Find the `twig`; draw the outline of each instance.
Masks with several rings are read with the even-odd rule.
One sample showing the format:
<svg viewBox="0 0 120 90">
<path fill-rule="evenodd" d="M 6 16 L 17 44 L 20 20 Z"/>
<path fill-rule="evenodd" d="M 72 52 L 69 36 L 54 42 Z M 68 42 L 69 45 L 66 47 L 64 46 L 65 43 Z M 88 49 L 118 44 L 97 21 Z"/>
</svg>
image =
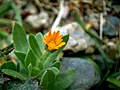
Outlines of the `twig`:
<svg viewBox="0 0 120 90">
<path fill-rule="evenodd" d="M 101 13 L 100 16 L 100 39 L 104 38 L 103 37 L 103 13 Z"/>
<path fill-rule="evenodd" d="M 106 2 L 103 0 L 103 12 L 100 13 L 100 37 L 101 41 L 103 37 L 103 16 L 106 15 L 107 11 L 106 13 Z"/>
<path fill-rule="evenodd" d="M 63 14 L 64 14 L 63 10 L 64 12 L 64 0 L 61 0 L 60 3 L 60 8 L 59 6 L 60 10 L 57 17 L 54 22 L 51 28 L 52 31 L 55 30 L 56 26 L 57 27 L 61 20 Z"/>
<path fill-rule="evenodd" d="M 104 14 L 105 16 L 107 14 L 106 9 L 106 2 L 103 0 L 103 8 L 104 12 L 103 10 Z"/>
</svg>

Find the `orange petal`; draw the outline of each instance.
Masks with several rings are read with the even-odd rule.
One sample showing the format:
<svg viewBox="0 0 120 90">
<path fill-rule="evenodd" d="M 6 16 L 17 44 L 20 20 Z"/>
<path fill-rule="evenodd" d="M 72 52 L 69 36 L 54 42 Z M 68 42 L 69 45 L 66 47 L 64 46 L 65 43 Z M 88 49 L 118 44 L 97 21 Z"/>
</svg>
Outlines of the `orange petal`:
<svg viewBox="0 0 120 90">
<path fill-rule="evenodd" d="M 49 30 L 48 35 L 49 37 L 51 34 L 51 30 Z"/>
<path fill-rule="evenodd" d="M 62 39 L 63 35 L 58 35 L 60 36 L 56 37 L 55 42 L 60 41 Z"/>
<path fill-rule="evenodd" d="M 46 40 L 47 44 L 48 43 L 52 40 L 53 34 L 51 34 L 51 30 L 46 37 L 45 36 Z"/>
<path fill-rule="evenodd" d="M 54 32 L 53 40 L 55 40 L 57 37 L 58 35 L 59 37 L 60 31 L 56 31 L 58 32 Z"/>
<path fill-rule="evenodd" d="M 56 43 L 55 41 L 56 45 L 59 45 L 62 41 L 64 39 L 59 39 L 61 40 L 57 40 Z"/>
<path fill-rule="evenodd" d="M 56 45 L 56 49 L 58 49 L 66 44 L 65 42 L 61 42 L 57 47 Z"/>
</svg>

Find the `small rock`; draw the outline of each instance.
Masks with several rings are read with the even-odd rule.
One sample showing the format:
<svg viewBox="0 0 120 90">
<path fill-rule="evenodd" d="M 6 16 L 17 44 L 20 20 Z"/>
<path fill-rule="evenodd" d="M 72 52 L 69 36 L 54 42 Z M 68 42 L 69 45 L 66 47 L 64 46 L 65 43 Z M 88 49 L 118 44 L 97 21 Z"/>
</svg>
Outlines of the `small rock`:
<svg viewBox="0 0 120 90">
<path fill-rule="evenodd" d="M 47 13 L 43 11 L 39 14 L 32 15 L 28 16 L 25 20 L 27 24 L 28 23 L 31 27 L 32 25 L 32 28 L 39 29 L 37 28 L 44 27 L 44 28 L 48 27 L 49 23 L 49 17 Z"/>
<path fill-rule="evenodd" d="M 64 71 L 71 68 L 75 68 L 77 71 L 76 77 L 73 83 L 68 90 L 87 90 L 89 89 L 100 81 L 100 76 L 99 74 L 94 67 L 93 64 L 92 65 L 89 61 L 79 58 L 68 58 L 66 57 L 62 59 L 61 67 L 61 71 Z"/>
<path fill-rule="evenodd" d="M 94 53 L 95 50 L 94 47 L 90 46 L 85 50 L 85 54 L 90 54 Z"/>
<path fill-rule="evenodd" d="M 30 14 L 35 14 L 39 11 L 37 9 L 34 5 L 30 4 L 27 4 L 26 8 L 23 10 L 26 11 L 30 12 Z"/>
<path fill-rule="evenodd" d="M 109 18 L 108 16 L 105 24 L 103 28 L 103 31 L 105 35 L 110 36 L 112 36 L 110 37 L 118 35 L 119 29 L 119 19 L 117 17 L 113 16 L 109 16 Z"/>
<path fill-rule="evenodd" d="M 109 43 L 106 43 L 106 48 L 105 49 L 106 53 L 110 56 L 108 57 L 115 58 L 117 54 L 117 49 L 115 43 L 111 42 L 107 42 Z"/>
<path fill-rule="evenodd" d="M 83 50 L 84 50 L 89 46 L 93 45 L 94 46 L 95 45 L 93 41 L 85 32 L 78 23 L 74 22 L 71 23 L 59 28 L 58 31 L 59 29 L 62 34 L 66 34 L 69 33 L 70 37 L 66 46 L 64 49 L 65 50 L 72 50 L 73 52 L 77 52 Z"/>
</svg>

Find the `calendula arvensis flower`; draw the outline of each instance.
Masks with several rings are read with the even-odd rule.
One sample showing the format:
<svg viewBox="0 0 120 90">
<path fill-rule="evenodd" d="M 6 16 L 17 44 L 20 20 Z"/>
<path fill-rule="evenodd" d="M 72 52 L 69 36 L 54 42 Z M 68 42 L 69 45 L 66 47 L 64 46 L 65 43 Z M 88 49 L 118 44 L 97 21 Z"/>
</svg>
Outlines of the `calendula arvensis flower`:
<svg viewBox="0 0 120 90">
<path fill-rule="evenodd" d="M 54 50 L 58 49 L 66 44 L 66 42 L 63 42 L 63 38 L 62 40 L 63 36 L 64 35 L 60 35 L 60 31 L 55 32 L 51 33 L 51 29 L 48 33 L 49 34 L 45 36 L 42 40 L 48 47 L 49 50 Z"/>
</svg>

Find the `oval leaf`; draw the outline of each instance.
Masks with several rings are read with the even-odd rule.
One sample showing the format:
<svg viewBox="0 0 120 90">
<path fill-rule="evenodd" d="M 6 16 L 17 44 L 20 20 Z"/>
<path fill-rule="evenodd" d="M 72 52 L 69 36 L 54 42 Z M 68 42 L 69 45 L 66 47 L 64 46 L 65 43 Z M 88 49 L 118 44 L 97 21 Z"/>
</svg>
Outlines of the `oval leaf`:
<svg viewBox="0 0 120 90">
<path fill-rule="evenodd" d="M 40 49 L 37 41 L 35 37 L 33 36 L 35 35 L 30 35 L 29 38 L 29 44 L 31 49 L 36 56 L 40 59 L 42 55 L 42 51 Z"/>
<path fill-rule="evenodd" d="M 24 53 L 27 53 L 28 49 L 28 44 L 25 31 L 19 24 L 15 23 L 14 27 L 13 28 L 13 39 L 15 47 L 16 52 L 17 51 L 20 51 Z"/>
</svg>

